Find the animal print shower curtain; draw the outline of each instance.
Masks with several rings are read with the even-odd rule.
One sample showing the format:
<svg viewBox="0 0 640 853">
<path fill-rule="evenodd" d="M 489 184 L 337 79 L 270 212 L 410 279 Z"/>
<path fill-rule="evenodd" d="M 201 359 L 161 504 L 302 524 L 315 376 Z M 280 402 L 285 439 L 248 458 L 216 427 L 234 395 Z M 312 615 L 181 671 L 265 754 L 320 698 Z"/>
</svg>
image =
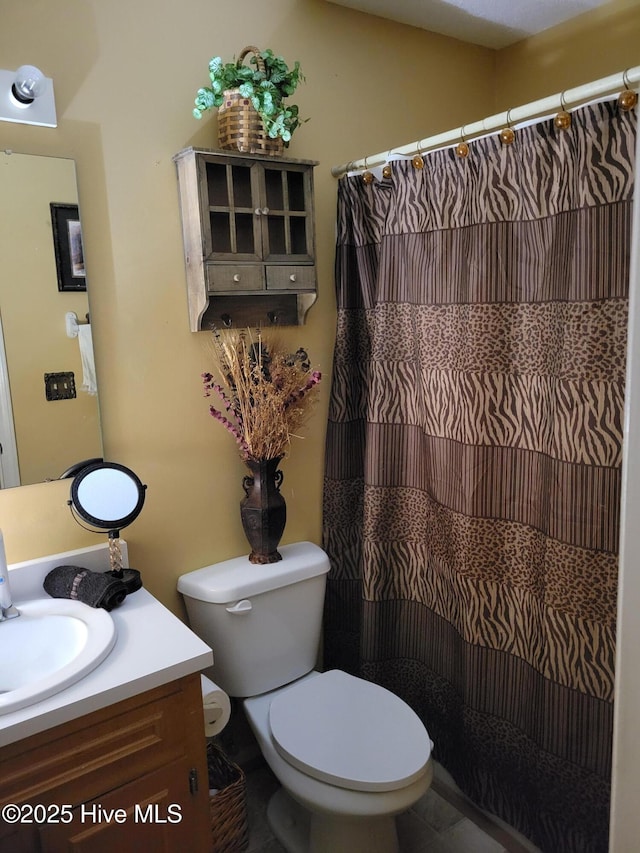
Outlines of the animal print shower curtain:
<svg viewBox="0 0 640 853">
<path fill-rule="evenodd" d="M 600 853 L 607 849 L 623 410 L 635 117 L 610 102 L 575 110 L 569 130 L 556 130 L 551 120 L 518 130 L 513 145 L 503 146 L 497 135 L 474 142 L 466 160 L 448 149 L 425 156 L 422 170 L 405 161 L 393 163 L 393 176 L 368 184 L 359 176 L 343 177 L 339 184 L 337 267 L 338 324 L 327 440 L 324 504 L 324 544 L 331 560 L 327 599 L 325 662 L 384 685 L 405 699 L 421 716 L 435 745 L 435 756 L 475 802 L 506 820 L 549 853 Z"/>
</svg>

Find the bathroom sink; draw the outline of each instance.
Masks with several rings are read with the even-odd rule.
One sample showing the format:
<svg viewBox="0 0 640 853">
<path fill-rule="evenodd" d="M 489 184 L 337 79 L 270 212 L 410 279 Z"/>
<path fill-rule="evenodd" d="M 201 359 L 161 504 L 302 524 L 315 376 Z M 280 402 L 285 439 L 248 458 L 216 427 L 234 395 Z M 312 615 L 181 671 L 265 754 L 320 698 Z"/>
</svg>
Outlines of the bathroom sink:
<svg viewBox="0 0 640 853">
<path fill-rule="evenodd" d="M 116 640 L 115 626 L 108 612 L 74 600 L 50 598 L 17 603 L 21 616 L 0 622 L 0 647 L 3 653 L 0 657 L 0 715 L 20 709 L 40 701 L 62 690 L 84 677 L 102 662 L 110 652 Z"/>
</svg>

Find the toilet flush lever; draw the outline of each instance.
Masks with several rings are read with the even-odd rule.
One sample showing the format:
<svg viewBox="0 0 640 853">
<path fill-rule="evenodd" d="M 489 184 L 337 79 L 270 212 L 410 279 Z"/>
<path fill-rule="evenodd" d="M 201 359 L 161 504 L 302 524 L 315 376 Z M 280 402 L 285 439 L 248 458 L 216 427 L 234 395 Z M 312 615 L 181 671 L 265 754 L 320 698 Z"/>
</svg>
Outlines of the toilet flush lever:
<svg viewBox="0 0 640 853">
<path fill-rule="evenodd" d="M 231 614 L 240 614 L 240 615 L 248 613 L 252 610 L 252 605 L 250 601 L 246 599 L 243 599 L 233 605 L 226 608 L 227 612 Z"/>
</svg>

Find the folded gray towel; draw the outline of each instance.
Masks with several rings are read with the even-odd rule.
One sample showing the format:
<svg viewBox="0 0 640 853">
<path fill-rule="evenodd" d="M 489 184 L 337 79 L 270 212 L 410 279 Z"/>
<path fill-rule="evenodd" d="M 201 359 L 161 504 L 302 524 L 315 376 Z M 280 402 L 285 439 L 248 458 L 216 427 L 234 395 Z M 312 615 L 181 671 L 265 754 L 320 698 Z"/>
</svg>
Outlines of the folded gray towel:
<svg viewBox="0 0 640 853">
<path fill-rule="evenodd" d="M 95 572 L 84 568 L 68 565 L 63 565 L 55 568 L 48 573 L 43 582 L 44 589 L 51 597 L 72 599 L 81 601 L 93 607 L 100 607 L 109 611 L 123 602 L 127 594 L 127 590 L 125 584 L 110 573 Z"/>
</svg>

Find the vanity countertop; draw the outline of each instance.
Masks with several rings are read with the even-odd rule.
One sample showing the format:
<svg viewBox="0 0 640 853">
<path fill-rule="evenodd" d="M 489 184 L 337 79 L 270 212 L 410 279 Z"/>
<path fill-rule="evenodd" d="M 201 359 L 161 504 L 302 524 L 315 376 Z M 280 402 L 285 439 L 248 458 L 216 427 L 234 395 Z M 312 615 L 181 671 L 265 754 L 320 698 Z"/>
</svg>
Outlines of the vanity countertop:
<svg viewBox="0 0 640 853">
<path fill-rule="evenodd" d="M 180 620 L 143 588 L 126 598 L 123 604 L 111 612 L 117 634 L 115 645 L 105 660 L 81 680 L 47 699 L 22 709 L 0 716 L 0 747 L 82 716 L 211 666 L 213 658 L 211 649 Z M 108 549 L 100 545 L 9 567 L 14 600 L 19 609 L 20 601 L 35 597 L 47 597 L 41 585 L 45 575 L 54 566 L 71 563 L 95 570 L 108 566 Z"/>
</svg>

